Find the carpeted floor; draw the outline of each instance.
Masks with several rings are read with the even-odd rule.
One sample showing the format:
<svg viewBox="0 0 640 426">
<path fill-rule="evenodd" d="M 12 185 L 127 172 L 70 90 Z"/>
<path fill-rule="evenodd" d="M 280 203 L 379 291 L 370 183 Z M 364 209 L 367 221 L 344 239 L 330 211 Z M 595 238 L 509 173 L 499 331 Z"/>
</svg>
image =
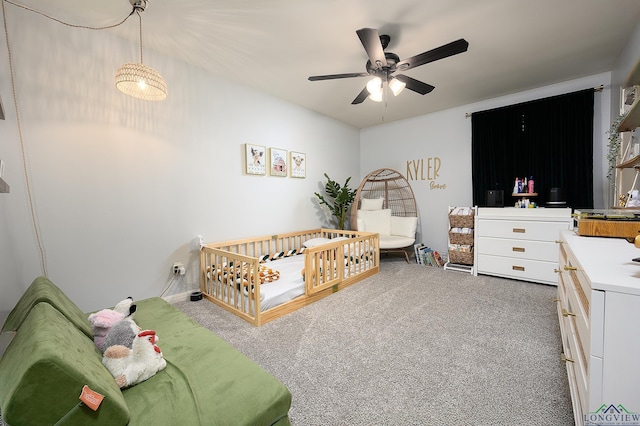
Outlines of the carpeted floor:
<svg viewBox="0 0 640 426">
<path fill-rule="evenodd" d="M 176 306 L 229 342 L 284 383 L 292 393 L 291 422 L 296 425 L 573 425 L 573 417 L 565 367 L 560 359 L 561 347 L 558 322 L 554 301 L 556 287 L 464 273 L 406 263 L 389 257 L 381 262 L 381 273 L 258 329 L 207 301 L 177 303 Z"/>
</svg>

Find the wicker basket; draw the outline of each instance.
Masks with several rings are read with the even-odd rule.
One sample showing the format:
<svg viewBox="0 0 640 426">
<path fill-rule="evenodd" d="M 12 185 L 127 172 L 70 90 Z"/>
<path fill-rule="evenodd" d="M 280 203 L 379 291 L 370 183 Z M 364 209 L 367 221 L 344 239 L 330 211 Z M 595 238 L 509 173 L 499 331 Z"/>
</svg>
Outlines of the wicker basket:
<svg viewBox="0 0 640 426">
<path fill-rule="evenodd" d="M 450 250 L 448 253 L 450 257 L 448 259 L 450 263 L 466 265 L 473 265 L 473 248 L 470 252 L 454 251 Z"/>
<path fill-rule="evenodd" d="M 474 234 L 472 229 L 470 234 L 465 233 L 449 232 L 449 240 L 451 244 L 457 244 L 474 245 Z"/>
<path fill-rule="evenodd" d="M 474 228 L 474 214 L 473 209 L 470 215 L 457 215 L 449 214 L 450 227 L 454 228 L 458 227 L 459 228 Z"/>
</svg>

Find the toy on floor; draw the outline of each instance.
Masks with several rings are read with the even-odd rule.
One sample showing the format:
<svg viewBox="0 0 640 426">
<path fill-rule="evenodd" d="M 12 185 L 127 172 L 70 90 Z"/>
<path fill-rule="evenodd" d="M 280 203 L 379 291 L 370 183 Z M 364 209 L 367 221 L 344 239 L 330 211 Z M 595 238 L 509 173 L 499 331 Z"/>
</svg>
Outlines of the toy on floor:
<svg viewBox="0 0 640 426">
<path fill-rule="evenodd" d="M 107 348 L 103 355 L 102 361 L 105 366 L 114 377 L 119 387 L 123 388 L 135 385 L 148 379 L 166 367 L 166 362 L 160 349 L 157 345 L 158 339 L 154 330 L 144 330 L 137 335 L 133 341 L 131 349 L 121 345 L 112 346 Z"/>
<path fill-rule="evenodd" d="M 135 313 L 136 307 L 131 296 L 119 302 L 113 309 L 104 309 L 89 315 L 88 318 L 91 324 L 94 337 L 94 342 L 102 353 L 106 347 L 104 343 L 107 335 L 114 324 L 122 320 L 126 317 L 131 316 Z"/>
</svg>

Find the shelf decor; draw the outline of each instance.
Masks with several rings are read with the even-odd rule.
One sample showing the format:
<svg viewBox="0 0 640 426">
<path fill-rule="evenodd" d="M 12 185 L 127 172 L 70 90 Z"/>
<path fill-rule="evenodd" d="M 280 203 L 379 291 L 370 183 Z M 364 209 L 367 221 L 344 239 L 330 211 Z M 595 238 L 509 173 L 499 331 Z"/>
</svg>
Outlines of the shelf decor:
<svg viewBox="0 0 640 426">
<path fill-rule="evenodd" d="M 250 144 L 246 143 L 245 146 L 245 154 L 246 174 L 265 175 L 266 171 L 266 162 L 265 147 L 258 145 Z"/>
</svg>

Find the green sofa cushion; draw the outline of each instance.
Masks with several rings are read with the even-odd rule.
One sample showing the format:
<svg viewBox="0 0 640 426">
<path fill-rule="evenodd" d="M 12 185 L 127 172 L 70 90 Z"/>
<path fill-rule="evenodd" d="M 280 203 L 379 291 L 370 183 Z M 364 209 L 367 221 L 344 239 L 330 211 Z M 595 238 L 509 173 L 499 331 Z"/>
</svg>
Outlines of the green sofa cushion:
<svg viewBox="0 0 640 426">
<path fill-rule="evenodd" d="M 47 302 L 40 302 L 31 308 L 0 362 L 0 408 L 4 421 L 12 425 L 52 425 L 72 410 L 64 425 L 126 425 L 129 420 L 129 411 L 121 392 L 113 378 L 102 364 L 102 357 L 91 339 L 86 336 L 60 312 Z M 105 396 L 101 406 L 95 412 L 85 406 L 77 407 L 81 390 L 84 385 Z M 154 411 L 154 407 L 147 407 L 146 412 Z"/>
<path fill-rule="evenodd" d="M 81 311 L 61 290 L 46 277 L 42 276 L 35 279 L 19 300 L 12 311 L 8 315 L 2 328 L 2 332 L 18 330 L 20 326 L 34 306 L 41 302 L 45 302 L 49 304 L 61 313 L 89 338 L 93 339 L 93 334 L 90 322 L 88 320 L 88 316 Z"/>
<path fill-rule="evenodd" d="M 155 330 L 159 338 L 158 344 L 167 362 L 167 367 L 148 380 L 122 391 L 131 413 L 131 425 L 165 424 L 254 425 L 290 424 L 287 415 L 291 402 L 291 395 L 287 388 L 274 377 L 223 340 L 200 325 L 160 297 L 137 301 L 136 321 L 141 328 Z"/>
</svg>

